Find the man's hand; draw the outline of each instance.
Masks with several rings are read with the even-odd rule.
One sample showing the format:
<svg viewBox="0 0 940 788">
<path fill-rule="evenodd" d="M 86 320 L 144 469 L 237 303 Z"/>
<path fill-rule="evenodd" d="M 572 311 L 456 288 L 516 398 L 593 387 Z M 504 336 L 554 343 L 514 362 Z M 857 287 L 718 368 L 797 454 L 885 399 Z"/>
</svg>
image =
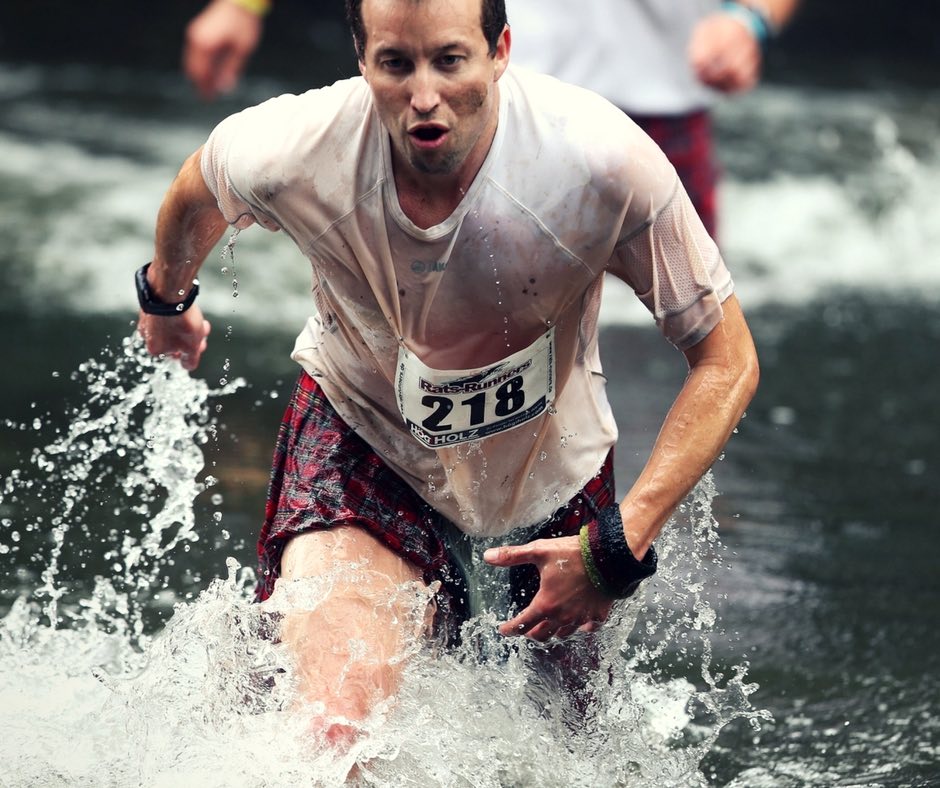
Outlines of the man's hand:
<svg viewBox="0 0 940 788">
<path fill-rule="evenodd" d="M 189 23 L 186 31 L 183 61 L 184 71 L 204 99 L 212 100 L 220 93 L 229 92 L 235 88 L 249 58 L 257 47 L 261 38 L 263 23 L 261 16 L 226 0 L 213 0 L 204 10 Z"/>
<path fill-rule="evenodd" d="M 138 330 L 144 339 L 148 352 L 155 356 L 162 356 L 179 359 L 184 369 L 191 371 L 197 367 L 202 354 L 206 349 L 210 326 L 198 306 L 194 305 L 184 313 L 168 317 L 139 313 Z"/>
<path fill-rule="evenodd" d="M 577 631 L 591 632 L 595 630 L 607 619 L 613 603 L 612 599 L 604 595 L 593 586 L 585 570 L 578 535 L 558 538 L 540 539 L 523 545 L 492 548 L 485 552 L 484 560 L 495 566 L 507 567 L 525 564 L 535 564 L 540 576 L 539 589 L 528 606 L 517 615 L 499 627 L 499 633 L 508 637 L 521 635 L 543 642 L 553 637 L 565 638 Z"/>
<path fill-rule="evenodd" d="M 707 86 L 728 93 L 742 92 L 752 89 L 759 81 L 762 65 L 762 54 L 759 42 L 747 25 L 732 15 L 719 12 L 710 15 L 701 20 L 695 28 L 691 37 L 688 50 L 689 61 L 698 79 Z"/>
</svg>

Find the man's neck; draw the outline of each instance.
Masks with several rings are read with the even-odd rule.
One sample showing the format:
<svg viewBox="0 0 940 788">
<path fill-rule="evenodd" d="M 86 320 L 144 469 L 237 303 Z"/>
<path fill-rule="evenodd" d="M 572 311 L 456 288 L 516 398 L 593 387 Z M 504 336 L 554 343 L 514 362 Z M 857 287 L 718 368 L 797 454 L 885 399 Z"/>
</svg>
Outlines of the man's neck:
<svg viewBox="0 0 940 788">
<path fill-rule="evenodd" d="M 405 162 L 392 145 L 392 159 L 394 179 L 400 207 L 407 217 L 419 228 L 425 229 L 445 221 L 457 208 L 469 189 L 486 159 L 494 139 L 498 123 L 498 98 L 492 118 L 486 129 L 463 163 L 456 172 L 438 175 L 423 173 Z"/>
<path fill-rule="evenodd" d="M 395 183 L 400 207 L 407 217 L 417 226 L 423 229 L 439 224 L 448 218 L 458 207 L 479 168 L 469 177 L 462 177 L 455 175 L 414 177 L 415 173 L 405 165 L 395 164 Z"/>
</svg>

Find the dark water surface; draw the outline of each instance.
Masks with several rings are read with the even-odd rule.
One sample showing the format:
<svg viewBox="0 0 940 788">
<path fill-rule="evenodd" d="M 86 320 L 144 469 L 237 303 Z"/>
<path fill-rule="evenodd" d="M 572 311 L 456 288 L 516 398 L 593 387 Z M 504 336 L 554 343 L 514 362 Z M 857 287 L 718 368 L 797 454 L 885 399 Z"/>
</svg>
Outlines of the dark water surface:
<svg viewBox="0 0 940 788">
<path fill-rule="evenodd" d="M 746 725 L 728 727 L 702 766 L 716 784 L 748 786 L 867 785 L 933 785 L 940 779 L 937 759 L 940 649 L 937 622 L 940 597 L 935 548 L 939 493 L 932 471 L 940 462 L 934 431 L 940 375 L 933 360 L 940 341 L 940 315 L 933 309 L 847 296 L 792 312 L 759 311 L 751 317 L 763 361 L 762 388 L 716 470 L 720 535 L 728 553 L 726 571 L 718 580 L 720 630 L 711 638 L 718 664 L 750 663 L 749 678 L 761 686 L 753 701 L 774 715 L 758 734 Z M 251 385 L 226 399 L 222 410 L 223 436 L 205 451 L 225 503 L 214 507 L 201 495 L 201 522 L 210 522 L 210 511 L 221 510 L 228 539 L 210 531 L 168 573 L 168 583 L 182 595 L 197 593 L 220 571 L 220 550 L 251 565 L 271 445 L 294 372 L 284 353 L 290 336 L 237 330 L 208 355 L 201 371 L 211 381 L 228 358 L 232 374 L 244 377 Z M 2 412 L 14 422 L 28 424 L 36 413 L 49 413 L 54 423 L 65 402 L 74 405 L 83 388 L 64 374 L 129 333 L 127 320 L 61 316 L 39 320 L 6 314 L 2 320 L 3 334 L 20 338 L 3 349 L 4 368 L 15 372 L 2 391 Z M 604 347 L 622 349 L 628 363 L 609 367 L 613 403 L 623 430 L 617 465 L 621 486 L 638 471 L 668 399 L 682 379 L 682 360 L 648 329 L 615 325 L 604 330 Z M 5 430 L 2 459 L 4 475 L 40 442 L 30 430 Z M 89 569 L 75 574 L 75 586 L 88 585 Z M 170 611 L 153 611 L 154 625 Z"/>
</svg>

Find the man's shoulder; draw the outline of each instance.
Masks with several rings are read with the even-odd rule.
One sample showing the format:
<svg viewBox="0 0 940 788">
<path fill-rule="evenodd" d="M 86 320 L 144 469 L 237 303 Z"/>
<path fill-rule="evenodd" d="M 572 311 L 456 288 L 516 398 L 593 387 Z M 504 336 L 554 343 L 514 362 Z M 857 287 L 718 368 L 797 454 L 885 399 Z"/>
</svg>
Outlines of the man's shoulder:
<svg viewBox="0 0 940 788">
<path fill-rule="evenodd" d="M 285 94 L 277 96 L 230 116 L 217 126 L 210 138 L 210 144 L 218 150 L 224 150 L 231 165 L 237 162 L 250 170 L 272 172 L 292 170 L 291 163 L 314 167 L 322 157 L 334 166 L 351 151 L 357 150 L 355 140 L 368 132 L 372 117 L 371 93 L 362 78 L 352 78 L 299 94 Z"/>
<path fill-rule="evenodd" d="M 548 121 L 552 126 L 564 125 L 578 128 L 585 122 L 608 122 L 618 126 L 624 122 L 623 113 L 603 96 L 586 88 L 563 81 L 553 76 L 531 70 L 522 66 L 515 66 L 507 71 L 510 94 L 517 108 Z"/>
<path fill-rule="evenodd" d="M 508 87 L 510 134 L 518 135 L 513 148 L 522 147 L 562 156 L 569 150 L 574 157 L 580 152 L 590 158 L 600 155 L 626 159 L 630 157 L 632 145 L 637 141 L 637 127 L 622 111 L 600 95 L 592 91 L 522 67 L 511 69 Z"/>
<path fill-rule="evenodd" d="M 360 77 L 302 93 L 277 96 L 229 117 L 216 127 L 206 144 L 204 173 L 210 181 L 220 178 L 246 200 L 261 206 L 273 215 L 275 202 L 278 206 L 297 205 L 296 199 L 337 203 L 336 213 L 345 210 L 381 176 L 381 156 L 379 146 L 360 143 L 374 136 L 375 116 L 368 87 Z"/>
<path fill-rule="evenodd" d="M 313 128 L 334 126 L 338 124 L 357 125 L 371 109 L 371 93 L 361 76 L 338 81 L 330 85 L 309 90 L 299 94 L 281 94 L 231 116 L 247 126 L 264 126 L 275 132 L 296 133 L 298 128 Z"/>
<path fill-rule="evenodd" d="M 512 142 L 507 146 L 515 165 L 528 159 L 533 167 L 543 167 L 547 164 L 559 174 L 566 169 L 574 170 L 574 177 L 608 177 L 616 173 L 625 183 L 634 167 L 649 156 L 649 140 L 634 122 L 623 112 L 597 93 L 524 68 L 512 68 L 509 86 L 509 117 L 507 133 Z"/>
<path fill-rule="evenodd" d="M 512 70 L 507 88 L 508 115 L 499 166 L 492 176 L 507 193 L 561 237 L 574 220 L 582 222 L 579 228 L 607 226 L 624 219 L 626 209 L 635 209 L 627 224 L 633 228 L 648 220 L 648 206 L 662 206 L 674 190 L 676 173 L 661 151 L 628 116 L 597 93 L 519 68 Z M 592 223 L 588 217 L 606 217 L 600 224 Z"/>
</svg>

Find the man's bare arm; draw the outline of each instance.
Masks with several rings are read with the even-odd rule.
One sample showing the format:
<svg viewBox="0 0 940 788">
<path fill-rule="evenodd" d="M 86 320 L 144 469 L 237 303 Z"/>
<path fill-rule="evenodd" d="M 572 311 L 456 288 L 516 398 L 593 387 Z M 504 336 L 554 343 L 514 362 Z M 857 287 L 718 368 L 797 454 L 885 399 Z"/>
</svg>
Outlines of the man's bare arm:
<svg viewBox="0 0 940 788">
<path fill-rule="evenodd" d="M 187 159 L 165 196 L 157 218 L 154 258 L 147 273 L 149 287 L 155 296 L 164 302 L 178 302 L 190 290 L 204 260 L 228 226 L 217 206 L 216 200 L 204 181 L 200 168 L 201 149 Z M 182 314 L 166 317 L 140 313 L 138 327 L 150 353 L 178 358 L 186 369 L 195 369 L 206 344 L 209 326 L 197 304 Z"/>
<path fill-rule="evenodd" d="M 704 340 L 685 352 L 691 369 L 663 424 L 645 468 L 620 505 L 626 540 L 635 557 L 641 560 L 673 511 L 716 459 L 743 414 L 757 387 L 759 365 L 751 336 L 735 296 L 725 300 L 723 319 Z M 566 636 L 578 629 L 592 630 L 608 616 L 612 600 L 599 592 L 587 576 L 577 535 L 488 550 L 484 558 L 493 565 L 504 566 L 532 563 L 540 572 L 540 588 L 528 607 L 499 627 L 503 635 L 525 635 L 537 640 Z"/>
<path fill-rule="evenodd" d="M 752 338 L 736 297 L 732 296 L 723 303 L 724 317 L 706 338 L 685 352 L 689 365 L 688 376 L 665 420 L 646 465 L 620 506 L 628 544 L 635 556 L 641 559 L 675 508 L 714 462 L 741 418 L 757 387 L 759 376 L 758 361 Z"/>
</svg>

